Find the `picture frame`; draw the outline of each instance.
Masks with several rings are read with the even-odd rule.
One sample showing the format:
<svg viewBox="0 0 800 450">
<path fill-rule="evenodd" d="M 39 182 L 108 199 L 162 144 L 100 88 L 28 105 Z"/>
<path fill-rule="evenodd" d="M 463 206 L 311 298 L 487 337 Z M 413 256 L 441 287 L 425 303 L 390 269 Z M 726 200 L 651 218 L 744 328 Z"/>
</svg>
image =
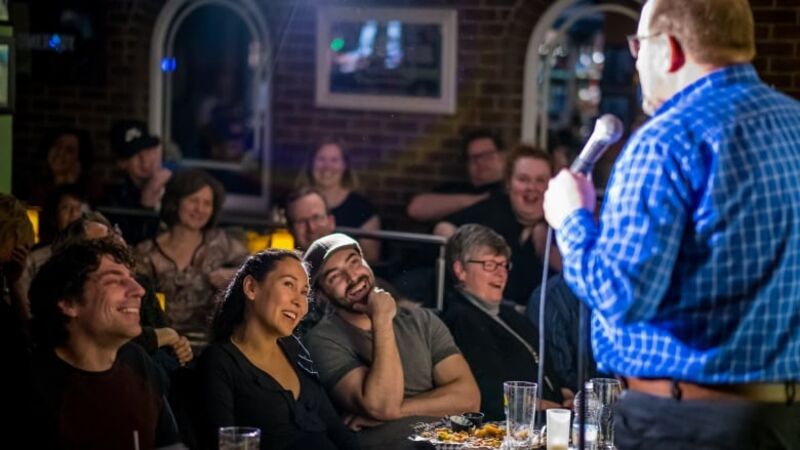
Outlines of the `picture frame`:
<svg viewBox="0 0 800 450">
<path fill-rule="evenodd" d="M 0 36 L 0 114 L 8 114 L 13 113 L 14 109 L 15 91 L 15 51 L 13 38 L 6 36 Z"/>
<path fill-rule="evenodd" d="M 0 0 L 0 25 L 10 25 L 10 17 L 9 4 L 9 0 Z"/>
<path fill-rule="evenodd" d="M 315 100 L 316 107 L 349 109 L 454 114 L 457 106 L 456 82 L 457 30 L 457 11 L 453 9 L 413 8 L 373 8 L 322 6 L 317 9 L 316 87 Z"/>
</svg>

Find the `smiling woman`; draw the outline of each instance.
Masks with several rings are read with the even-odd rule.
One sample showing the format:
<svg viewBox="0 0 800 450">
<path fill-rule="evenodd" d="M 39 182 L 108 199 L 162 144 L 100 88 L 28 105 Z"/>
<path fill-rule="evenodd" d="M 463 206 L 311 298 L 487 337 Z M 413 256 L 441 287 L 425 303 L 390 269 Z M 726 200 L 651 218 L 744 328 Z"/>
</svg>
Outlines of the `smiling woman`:
<svg viewBox="0 0 800 450">
<path fill-rule="evenodd" d="M 336 226 L 358 228 L 369 231 L 378 231 L 381 227 L 380 219 L 373 204 L 364 196 L 354 191 L 358 188 L 358 179 L 353 169 L 350 155 L 340 140 L 333 138 L 325 138 L 308 157 L 304 168 L 299 175 L 296 183 L 298 187 L 314 187 L 324 198 L 326 203 L 335 219 Z M 380 241 L 365 239 L 360 239 L 359 242 L 368 261 L 374 262 L 380 260 Z"/>
<path fill-rule="evenodd" d="M 162 202 L 161 218 L 169 229 L 155 238 L 137 245 L 137 251 L 143 262 L 143 268 L 155 281 L 157 291 L 166 294 L 166 313 L 172 327 L 182 335 L 187 335 L 198 344 L 206 340 L 208 321 L 214 310 L 216 293 L 228 284 L 235 271 L 232 267 L 236 267 L 245 259 L 247 252 L 243 244 L 227 235 L 223 230 L 215 228 L 216 220 L 224 202 L 225 192 L 219 182 L 205 172 L 198 170 L 186 170 L 176 174 L 167 185 Z"/>
<path fill-rule="evenodd" d="M 239 270 L 227 290 L 224 302 L 218 310 L 213 323 L 213 342 L 205 351 L 199 361 L 201 384 L 198 394 L 202 400 L 201 438 L 208 448 L 216 448 L 217 429 L 228 426 L 260 427 L 262 448 L 278 449 L 291 448 L 303 449 L 310 448 L 321 449 L 354 448 L 354 436 L 345 429 L 320 384 L 308 353 L 292 332 L 308 310 L 309 278 L 297 252 L 282 250 L 269 250 L 250 257 Z"/>
</svg>

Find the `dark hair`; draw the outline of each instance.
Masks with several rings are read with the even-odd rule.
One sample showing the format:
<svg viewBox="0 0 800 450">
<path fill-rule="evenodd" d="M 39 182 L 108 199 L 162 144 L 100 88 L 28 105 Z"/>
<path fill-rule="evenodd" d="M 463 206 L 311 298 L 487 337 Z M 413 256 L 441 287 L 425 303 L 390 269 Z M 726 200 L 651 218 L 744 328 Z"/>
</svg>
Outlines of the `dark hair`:
<svg viewBox="0 0 800 450">
<path fill-rule="evenodd" d="M 468 146 L 474 141 L 480 139 L 491 139 L 498 151 L 503 151 L 505 148 L 504 143 L 500 137 L 493 131 L 486 129 L 478 129 L 465 133 L 462 138 L 461 143 L 461 149 L 464 157 L 468 157 Z"/>
<path fill-rule="evenodd" d="M 31 324 L 33 336 L 37 344 L 46 348 L 50 348 L 64 344 L 69 338 L 67 328 L 68 318 L 62 312 L 58 304 L 60 300 L 68 299 L 82 304 L 85 284 L 90 275 L 96 271 L 100 265 L 103 256 L 109 256 L 115 261 L 131 268 L 134 262 L 131 252 L 124 246 L 109 238 L 93 240 L 82 240 L 71 243 L 52 255 L 45 263 L 33 278 L 28 295 L 33 317 Z"/>
<path fill-rule="evenodd" d="M 251 256 L 244 262 L 224 292 L 224 299 L 218 307 L 213 320 L 211 333 L 213 342 L 223 342 L 230 338 L 237 327 L 241 325 L 245 319 L 244 315 L 246 302 L 244 291 L 244 281 L 249 275 L 257 282 L 262 282 L 270 272 L 274 270 L 278 262 L 287 259 L 295 259 L 305 267 L 300 254 L 295 250 L 269 249 Z"/>
<path fill-rule="evenodd" d="M 53 240 L 51 246 L 52 252 L 57 252 L 64 247 L 75 242 L 86 239 L 86 232 L 85 228 L 87 223 L 92 222 L 100 223 L 108 227 L 111 234 L 113 226 L 107 218 L 100 213 L 95 212 L 84 213 L 78 220 L 77 220 L 68 225 L 65 229 L 58 233 Z"/>
<path fill-rule="evenodd" d="M 317 155 L 324 146 L 329 145 L 335 145 L 340 149 L 345 167 L 342 177 L 342 185 L 348 189 L 358 189 L 358 178 L 352 168 L 352 161 L 348 151 L 340 139 L 333 137 L 326 137 L 308 154 L 303 168 L 300 173 L 296 182 L 296 187 L 309 186 L 314 186 L 313 169 L 314 161 Z"/>
<path fill-rule="evenodd" d="M 160 215 L 162 221 L 169 227 L 176 225 L 179 221 L 178 212 L 181 200 L 197 192 L 206 186 L 210 187 L 213 192 L 213 212 L 208 222 L 204 227 L 206 230 L 215 226 L 221 209 L 225 199 L 225 190 L 221 183 L 212 176 L 206 172 L 198 169 L 188 169 L 179 172 L 172 177 L 166 186 L 165 193 L 162 199 Z"/>
<path fill-rule="evenodd" d="M 524 144 L 518 144 L 511 150 L 506 159 L 504 171 L 504 180 L 507 184 L 510 180 L 515 166 L 518 160 L 525 158 L 529 158 L 541 160 L 548 163 L 552 175 L 554 167 L 552 156 L 547 152 L 532 146 Z"/>
<path fill-rule="evenodd" d="M 453 265 L 455 261 L 459 261 L 465 266 L 475 251 L 482 247 L 486 247 L 498 254 L 510 259 L 511 255 L 511 249 L 503 237 L 495 231 L 485 226 L 472 223 L 474 224 L 466 224 L 458 228 L 454 234 L 448 239 L 445 249 L 445 256 L 448 272 L 456 279 L 453 269 Z"/>
<path fill-rule="evenodd" d="M 90 133 L 84 129 L 66 126 L 53 130 L 47 134 L 40 144 L 39 152 L 43 161 L 47 161 L 50 149 L 57 139 L 65 135 L 73 135 L 77 137 L 78 143 L 78 158 L 80 162 L 83 175 L 85 176 L 87 170 L 93 165 L 94 151 L 93 144 Z M 46 169 L 49 171 L 49 167 Z"/>
<path fill-rule="evenodd" d="M 65 197 L 71 197 L 82 203 L 87 203 L 88 197 L 83 187 L 79 184 L 71 183 L 58 186 L 46 198 L 43 206 L 40 223 L 40 234 L 45 242 L 56 237 L 59 231 L 57 228 L 58 209 L 62 199 Z"/>
<path fill-rule="evenodd" d="M 303 186 L 292 191 L 287 197 L 285 203 L 286 220 L 289 225 L 291 225 L 293 221 L 289 211 L 291 205 L 301 199 L 309 195 L 316 195 L 320 198 L 324 205 L 326 214 L 330 214 L 329 208 L 324 196 L 315 188 L 311 186 Z"/>
</svg>

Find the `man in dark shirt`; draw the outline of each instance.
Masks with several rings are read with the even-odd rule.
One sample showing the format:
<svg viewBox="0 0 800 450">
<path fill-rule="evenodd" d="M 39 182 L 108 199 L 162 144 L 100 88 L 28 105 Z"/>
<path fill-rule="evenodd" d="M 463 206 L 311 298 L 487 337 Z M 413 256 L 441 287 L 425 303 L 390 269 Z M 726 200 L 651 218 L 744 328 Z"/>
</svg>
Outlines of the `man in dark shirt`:
<svg viewBox="0 0 800 450">
<path fill-rule="evenodd" d="M 121 183 L 110 187 L 105 202 L 105 206 L 143 210 L 144 215 L 114 214 L 107 214 L 111 220 L 119 226 L 126 241 L 133 245 L 157 233 L 159 221 L 157 215 L 153 214 L 158 208 L 167 182 L 173 173 L 169 170 L 161 167 L 161 146 L 159 137 L 150 135 L 143 121 L 125 120 L 114 124 L 111 131 L 111 147 L 118 158 L 118 166 L 124 170 L 126 175 Z"/>
<path fill-rule="evenodd" d="M 423 222 L 433 222 L 441 220 L 449 215 L 475 204 L 487 198 L 491 192 L 502 188 L 503 168 L 504 164 L 503 143 L 493 132 L 486 130 L 478 130 L 465 135 L 462 140 L 463 155 L 466 159 L 469 182 L 460 181 L 447 183 L 438 187 L 432 192 L 421 193 L 412 198 L 406 211 L 410 218 Z"/>
<path fill-rule="evenodd" d="M 136 282 L 131 273 L 132 257 L 126 248 L 109 239 L 76 242 L 60 250 L 40 269 L 33 281 L 29 295 L 33 314 L 32 330 L 38 347 L 33 359 L 30 396 L 25 409 L 32 415 L 28 423 L 37 423 L 37 433 L 27 437 L 30 448 L 87 449 L 136 448 L 146 449 L 175 444 L 178 440 L 177 429 L 169 406 L 164 398 L 164 389 L 156 366 L 143 350 L 129 341 L 141 333 L 139 314 L 144 289 Z"/>
</svg>

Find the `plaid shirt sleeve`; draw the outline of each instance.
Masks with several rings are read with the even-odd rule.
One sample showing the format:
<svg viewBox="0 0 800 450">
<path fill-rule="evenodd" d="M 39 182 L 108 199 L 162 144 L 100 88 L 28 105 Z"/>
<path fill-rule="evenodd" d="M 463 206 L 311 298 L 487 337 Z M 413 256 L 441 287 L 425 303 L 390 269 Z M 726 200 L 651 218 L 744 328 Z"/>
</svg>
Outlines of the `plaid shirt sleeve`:
<svg viewBox="0 0 800 450">
<path fill-rule="evenodd" d="M 557 236 L 559 245 L 563 250 L 565 276 L 578 297 L 585 299 L 593 309 L 612 322 L 628 323 L 648 320 L 652 318 L 669 285 L 680 245 L 691 197 L 686 181 L 691 179 L 691 173 L 684 175 L 680 156 L 669 151 L 676 146 L 662 140 L 637 137 L 633 138 L 618 161 L 601 217 L 604 229 L 602 235 L 590 212 L 582 209 L 569 216 Z"/>
</svg>

